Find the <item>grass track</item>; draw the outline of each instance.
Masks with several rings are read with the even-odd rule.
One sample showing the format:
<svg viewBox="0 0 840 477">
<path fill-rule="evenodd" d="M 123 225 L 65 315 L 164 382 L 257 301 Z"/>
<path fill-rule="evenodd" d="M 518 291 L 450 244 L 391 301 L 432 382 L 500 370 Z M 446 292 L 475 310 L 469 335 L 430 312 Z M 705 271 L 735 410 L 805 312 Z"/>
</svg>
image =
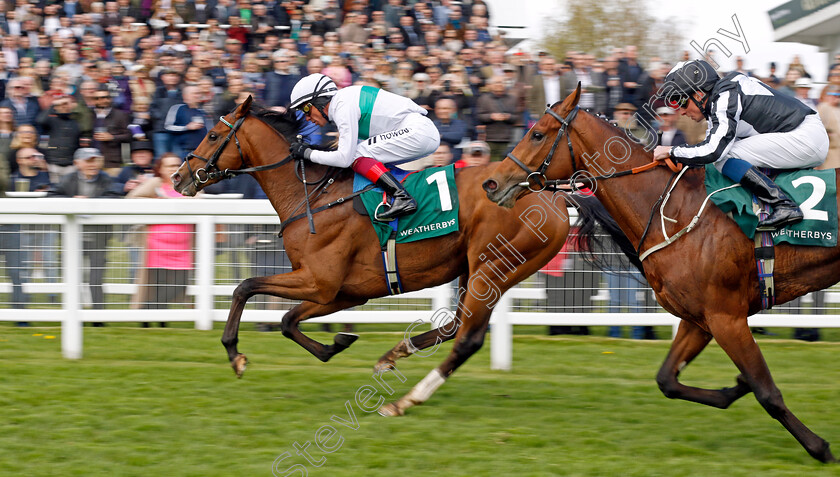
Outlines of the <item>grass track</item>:
<svg viewBox="0 0 840 477">
<path fill-rule="evenodd" d="M 239 347 L 253 362 L 242 380 L 235 380 L 219 340 L 220 330 L 110 328 L 85 330 L 85 359 L 72 362 L 61 358 L 59 328 L 0 328 L 0 356 L 5 367 L 0 379 L 0 476 L 77 476 L 270 476 L 274 460 L 285 451 L 292 455 L 277 467 L 277 476 L 294 464 L 306 465 L 310 476 L 520 476 L 579 475 L 591 476 L 840 475 L 840 467 L 818 464 L 748 395 L 725 411 L 662 397 L 653 378 L 670 344 L 590 337 L 570 338 L 516 335 L 514 349 L 514 372 L 491 372 L 486 347 L 455 374 L 426 405 L 414 408 L 404 418 L 386 419 L 354 407 L 359 429 L 351 430 L 329 420 L 332 415 L 348 417 L 344 405 L 362 385 L 372 384 L 371 365 L 402 336 L 395 333 L 367 333 L 350 349 L 324 365 L 278 333 L 242 332 Z M 835 444 L 840 454 L 840 372 L 838 343 L 805 343 L 774 339 L 759 342 L 789 406 L 813 430 Z M 683 372 L 684 381 L 698 386 L 719 387 L 733 385 L 736 369 L 714 344 Z M 401 360 L 399 370 L 409 379 L 404 383 L 388 380 L 402 394 L 442 360 L 448 344 L 432 357 Z M 344 439 L 336 452 L 324 455 L 313 443 L 317 429 L 332 423 Z M 326 458 L 319 469 L 296 454 L 292 443 L 308 442 L 313 459 Z M 328 341 L 325 333 L 312 333 L 318 340 Z M 47 340 L 35 333 L 57 336 Z"/>
</svg>

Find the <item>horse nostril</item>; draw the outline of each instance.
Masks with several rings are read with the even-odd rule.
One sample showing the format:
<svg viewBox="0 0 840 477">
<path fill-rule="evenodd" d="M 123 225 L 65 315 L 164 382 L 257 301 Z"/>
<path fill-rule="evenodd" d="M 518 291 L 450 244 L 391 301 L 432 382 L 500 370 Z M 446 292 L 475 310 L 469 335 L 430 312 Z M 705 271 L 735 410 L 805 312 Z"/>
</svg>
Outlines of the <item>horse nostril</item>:
<svg viewBox="0 0 840 477">
<path fill-rule="evenodd" d="M 181 181 L 181 177 L 179 173 L 175 173 L 171 175 L 171 179 L 173 184 L 177 184 Z"/>
<path fill-rule="evenodd" d="M 490 192 L 494 191 L 498 188 L 498 184 L 495 180 L 491 179 L 489 179 L 484 182 L 482 187 L 486 192 Z"/>
</svg>

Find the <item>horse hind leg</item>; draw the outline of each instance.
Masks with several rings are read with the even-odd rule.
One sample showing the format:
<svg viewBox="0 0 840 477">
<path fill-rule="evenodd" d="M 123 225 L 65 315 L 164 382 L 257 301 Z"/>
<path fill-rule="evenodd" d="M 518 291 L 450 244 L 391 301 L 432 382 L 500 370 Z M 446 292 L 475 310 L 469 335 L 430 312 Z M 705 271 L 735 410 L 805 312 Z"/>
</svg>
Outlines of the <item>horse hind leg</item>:
<svg viewBox="0 0 840 477">
<path fill-rule="evenodd" d="M 719 344 L 742 373 L 744 381 L 750 386 L 758 401 L 770 416 L 778 420 L 796 439 L 813 458 L 825 463 L 835 461 L 827 442 L 804 425 L 785 405 L 780 391 L 775 384 L 763 356 L 748 327 L 747 320 L 732 320 L 731 316 L 721 316 L 708 317 L 710 330 Z"/>
<path fill-rule="evenodd" d="M 456 327 L 458 331 L 454 333 L 455 343 L 448 357 L 438 367 L 434 369 L 405 395 L 396 401 L 382 406 L 379 410 L 379 414 L 387 417 L 404 415 L 405 411 L 409 408 L 426 402 L 431 396 L 457 368 L 482 347 L 489 321 L 491 310 L 484 306 L 481 301 L 469 297 L 464 301 L 465 309 L 473 310 L 471 315 L 463 322 L 454 321 L 448 325 Z"/>
<path fill-rule="evenodd" d="M 684 385 L 678 381 L 679 372 L 694 359 L 707 346 L 712 336 L 694 324 L 687 321 L 682 321 L 668 354 L 657 375 L 657 382 L 661 391 L 667 398 L 686 400 L 724 409 L 728 407 L 739 398 L 750 392 L 750 388 L 741 375 L 736 378 L 736 386 L 717 390 L 703 389 Z"/>
<path fill-rule="evenodd" d="M 417 352 L 450 340 L 454 337 L 461 319 L 463 304 L 463 299 L 466 283 L 466 275 L 460 277 L 459 284 L 459 298 L 455 318 L 450 324 L 442 325 L 419 335 L 405 338 L 394 347 L 383 355 L 374 366 L 374 371 L 379 373 L 394 367 L 397 360 L 411 355 Z M 436 311 L 432 319 L 432 323 L 442 322 L 452 313 L 447 310 L 443 309 Z M 436 349 L 426 354 L 427 357 L 437 351 Z"/>
</svg>

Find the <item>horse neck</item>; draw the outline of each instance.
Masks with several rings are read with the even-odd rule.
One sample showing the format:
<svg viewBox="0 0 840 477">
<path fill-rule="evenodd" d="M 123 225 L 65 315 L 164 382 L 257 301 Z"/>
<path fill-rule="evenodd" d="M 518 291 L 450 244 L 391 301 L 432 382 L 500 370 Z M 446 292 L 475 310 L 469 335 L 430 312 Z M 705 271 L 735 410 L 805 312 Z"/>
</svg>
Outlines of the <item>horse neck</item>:
<svg viewBox="0 0 840 477">
<path fill-rule="evenodd" d="M 305 197 L 303 185 L 295 174 L 296 160 L 274 169 L 251 173 L 266 195 L 281 220 L 286 220 L 294 214 L 295 210 Z M 249 159 L 250 166 L 255 167 L 277 163 L 285 158 L 290 145 L 274 130 L 260 121 L 254 120 L 266 128 L 264 132 L 257 130 L 246 136 L 242 144 L 244 156 Z M 322 166 L 312 167 L 308 162 L 307 175 L 308 182 L 323 176 Z"/>
<path fill-rule="evenodd" d="M 598 180 L 595 190 L 595 194 L 633 243 L 638 244 L 646 228 L 654 206 L 665 190 L 672 174 L 666 167 L 658 167 L 652 170 L 620 177 L 615 177 Z M 578 167 L 585 169 L 594 176 L 608 175 L 638 167 L 650 163 L 653 159 L 652 155 L 630 139 L 622 135 L 597 118 L 586 117 L 591 124 L 581 125 L 574 129 L 579 140 L 581 153 L 578 159 Z M 617 137 L 629 147 L 630 155 L 619 162 L 614 158 L 623 156 L 621 143 L 609 142 L 610 138 Z M 612 157 L 607 151 L 613 152 Z"/>
</svg>

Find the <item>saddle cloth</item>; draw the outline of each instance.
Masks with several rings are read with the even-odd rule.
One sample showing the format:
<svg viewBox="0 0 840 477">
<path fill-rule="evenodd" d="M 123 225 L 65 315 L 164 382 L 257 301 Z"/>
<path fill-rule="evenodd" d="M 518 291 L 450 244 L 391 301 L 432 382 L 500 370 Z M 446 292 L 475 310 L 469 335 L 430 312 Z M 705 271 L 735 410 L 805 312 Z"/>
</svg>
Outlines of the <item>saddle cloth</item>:
<svg viewBox="0 0 840 477">
<path fill-rule="evenodd" d="M 837 212 L 836 179 L 835 170 L 820 170 L 805 169 L 779 173 L 774 179 L 783 191 L 800 206 L 805 216 L 803 221 L 772 233 L 774 245 L 785 242 L 795 245 L 834 247 L 837 243 L 838 219 Z M 743 232 L 752 240 L 759 220 L 754 209 L 751 195 L 741 186 L 712 194 L 712 201 L 725 213 L 730 213 Z M 709 194 L 735 183 L 721 174 L 711 163 L 705 166 L 705 186 Z"/>
<path fill-rule="evenodd" d="M 377 187 L 358 196 L 371 221 L 383 248 L 392 232 L 396 232 L 396 243 L 406 243 L 446 235 L 459 230 L 458 217 L 459 204 L 453 164 L 443 167 L 431 168 L 411 172 L 389 167 L 394 176 L 401 181 L 406 189 L 418 202 L 418 209 L 415 213 L 401 217 L 389 223 L 381 222 L 373 219 L 376 210 L 383 202 L 384 192 Z M 354 193 L 372 184 L 369 180 L 357 174 L 354 178 Z M 386 206 L 382 206 L 379 212 L 384 212 Z"/>
</svg>

